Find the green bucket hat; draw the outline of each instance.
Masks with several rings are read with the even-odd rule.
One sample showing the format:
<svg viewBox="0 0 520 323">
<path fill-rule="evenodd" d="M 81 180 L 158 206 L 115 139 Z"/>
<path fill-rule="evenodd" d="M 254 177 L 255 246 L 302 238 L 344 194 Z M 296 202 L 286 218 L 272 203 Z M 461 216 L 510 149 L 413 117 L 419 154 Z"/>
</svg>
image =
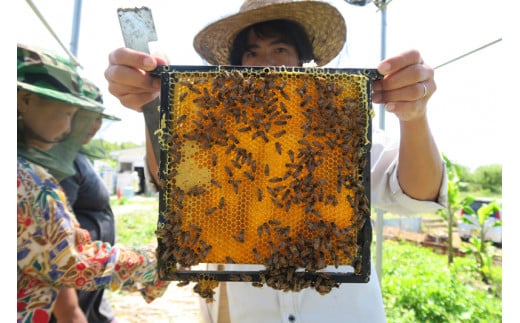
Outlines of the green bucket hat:
<svg viewBox="0 0 520 323">
<path fill-rule="evenodd" d="M 73 162 L 88 132 L 96 119 L 104 109 L 100 104 L 91 99 L 87 98 L 83 92 L 83 79 L 78 73 L 71 61 L 50 51 L 25 45 L 17 44 L 17 88 L 78 107 L 71 124 L 71 131 L 66 139 L 54 145 L 49 150 L 41 150 L 35 147 L 28 146 L 22 141 L 18 142 L 17 154 L 24 157 L 33 162 L 44 167 L 59 181 L 75 173 Z"/>
<path fill-rule="evenodd" d="M 84 78 L 83 81 L 82 92 L 85 97 L 90 100 L 104 110 L 106 108 L 103 104 L 103 98 L 99 87 L 89 80 Z M 89 143 L 82 146 L 79 151 L 81 154 L 85 155 L 91 159 L 98 159 L 107 158 L 107 154 L 102 146 L 102 142 L 96 142 L 90 141 Z M 102 112 L 101 115 L 103 119 L 114 121 L 122 121 L 119 117 Z"/>
<path fill-rule="evenodd" d="M 66 59 L 49 51 L 21 44 L 17 44 L 17 84 L 19 89 L 22 89 L 76 106 L 80 108 L 96 112 L 102 112 L 103 108 L 82 96 L 82 92 L 83 80 L 77 72 L 74 66 Z"/>
<path fill-rule="evenodd" d="M 107 109 L 103 104 L 103 98 L 100 90 L 98 86 L 96 86 L 93 82 L 89 80 L 84 78 L 83 80 L 82 91 L 83 96 L 90 100 L 94 104 L 103 110 Z M 101 114 L 104 119 L 115 121 L 122 121 L 119 117 L 102 112 Z"/>
</svg>

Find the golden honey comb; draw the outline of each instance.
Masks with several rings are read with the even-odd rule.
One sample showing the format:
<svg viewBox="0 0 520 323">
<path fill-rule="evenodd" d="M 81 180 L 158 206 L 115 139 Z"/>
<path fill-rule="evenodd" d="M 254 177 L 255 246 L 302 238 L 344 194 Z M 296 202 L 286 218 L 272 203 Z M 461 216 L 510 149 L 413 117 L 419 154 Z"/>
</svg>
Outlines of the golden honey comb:
<svg viewBox="0 0 520 323">
<path fill-rule="evenodd" d="M 176 265 L 187 267 L 203 263 L 263 264 L 268 268 L 291 267 L 313 272 L 329 265 L 353 265 L 358 273 L 365 238 L 362 229 L 370 215 L 368 158 L 370 143 L 371 107 L 369 93 L 370 77 L 362 73 L 336 72 L 318 68 L 296 69 L 271 68 L 220 68 L 201 70 L 167 70 L 167 93 L 163 93 L 161 136 L 162 140 L 161 177 L 164 183 L 157 234 L 160 272 L 165 277 L 176 271 Z"/>
</svg>

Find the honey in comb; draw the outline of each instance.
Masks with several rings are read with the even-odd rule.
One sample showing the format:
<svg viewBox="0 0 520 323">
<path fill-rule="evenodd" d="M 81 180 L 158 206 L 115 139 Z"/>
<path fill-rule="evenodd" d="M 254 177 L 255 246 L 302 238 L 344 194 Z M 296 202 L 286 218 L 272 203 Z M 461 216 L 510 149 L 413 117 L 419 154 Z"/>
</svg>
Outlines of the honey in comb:
<svg viewBox="0 0 520 323">
<path fill-rule="evenodd" d="M 160 264 L 174 262 L 184 267 L 205 263 L 263 264 L 266 269 L 261 272 L 262 282 L 275 289 L 295 291 L 313 286 L 321 294 L 338 285 L 328 276 L 321 274 L 311 281 L 295 269 L 315 272 L 329 265 L 352 265 L 359 273 L 361 230 L 370 214 L 366 173 L 370 116 L 367 77 L 361 74 L 325 73 L 318 69 L 303 72 L 268 69 L 258 70 L 236 69 L 201 72 L 183 71 L 170 73 L 168 110 L 163 119 L 161 177 L 165 183 L 158 231 L 160 272 L 168 276 L 168 268 Z"/>
</svg>

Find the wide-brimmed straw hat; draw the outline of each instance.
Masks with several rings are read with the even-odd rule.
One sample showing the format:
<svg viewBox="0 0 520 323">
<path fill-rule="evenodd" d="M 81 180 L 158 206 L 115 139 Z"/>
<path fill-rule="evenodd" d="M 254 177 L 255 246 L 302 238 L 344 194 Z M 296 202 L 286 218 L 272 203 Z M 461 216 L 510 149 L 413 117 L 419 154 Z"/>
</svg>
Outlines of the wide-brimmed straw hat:
<svg viewBox="0 0 520 323">
<path fill-rule="evenodd" d="M 344 46 L 346 39 L 346 26 L 344 18 L 338 10 L 332 5 L 322 1 L 290 0 L 245 0 L 238 13 L 224 18 L 208 25 L 194 37 L 194 48 L 202 58 L 212 65 L 228 65 L 231 47 L 235 38 L 240 31 L 249 26 L 259 22 L 278 19 L 286 19 L 299 23 L 306 32 L 313 49 L 314 59 L 317 65 L 322 66 L 326 64 L 336 57 Z"/>
</svg>

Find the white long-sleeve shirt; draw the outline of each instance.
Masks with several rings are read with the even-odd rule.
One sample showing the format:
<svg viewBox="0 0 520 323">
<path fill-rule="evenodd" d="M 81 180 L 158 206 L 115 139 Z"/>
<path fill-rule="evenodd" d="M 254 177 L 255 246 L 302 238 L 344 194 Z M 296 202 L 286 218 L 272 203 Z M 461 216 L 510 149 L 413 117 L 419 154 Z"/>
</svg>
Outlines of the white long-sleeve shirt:
<svg viewBox="0 0 520 323">
<path fill-rule="evenodd" d="M 373 323 L 386 322 L 381 290 L 375 270 L 372 266 L 370 279 L 368 283 L 342 283 L 339 288 L 333 288 L 331 292 L 322 296 L 312 288 L 307 288 L 297 292 L 285 292 L 273 289 L 267 286 L 261 287 L 253 287 L 250 283 L 236 282 L 220 283 L 216 291 L 214 303 L 207 303 L 201 298 L 202 315 L 205 322 L 225 323 L 230 322 L 251 323 L 266 322 L 329 323 L 338 322 Z M 434 202 L 416 200 L 404 194 L 398 182 L 397 175 L 398 146 L 380 130 L 374 130 L 372 136 L 371 161 L 371 203 L 377 207 L 393 213 L 408 215 L 416 213 L 436 212 L 440 208 L 446 207 L 447 195 L 447 181 L 445 169 L 438 200 Z M 264 266 L 256 265 L 225 265 L 225 270 L 264 270 Z M 341 266 L 335 269 L 332 265 L 330 270 L 336 272 L 341 271 L 348 272 L 353 270 L 351 266 Z M 211 264 L 209 269 L 216 270 Z"/>
</svg>

